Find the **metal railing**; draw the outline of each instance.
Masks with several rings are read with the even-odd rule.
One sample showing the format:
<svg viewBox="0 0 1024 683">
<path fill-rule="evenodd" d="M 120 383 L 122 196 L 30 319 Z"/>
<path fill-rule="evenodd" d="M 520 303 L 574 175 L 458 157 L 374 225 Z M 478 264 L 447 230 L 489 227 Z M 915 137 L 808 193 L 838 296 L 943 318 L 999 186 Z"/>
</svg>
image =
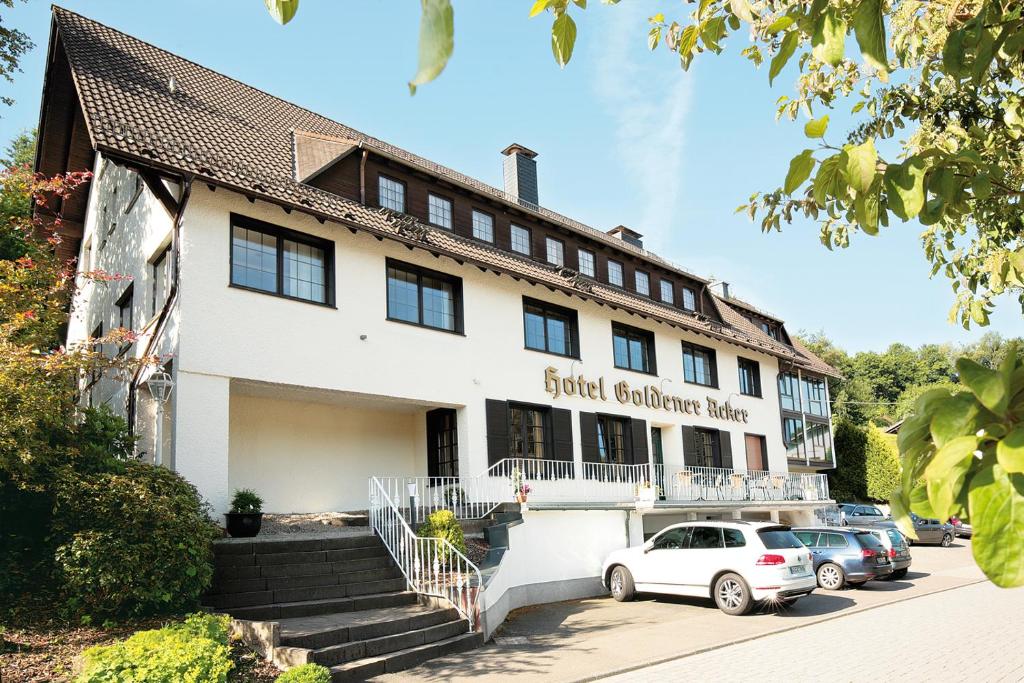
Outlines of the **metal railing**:
<svg viewBox="0 0 1024 683">
<path fill-rule="evenodd" d="M 369 518 L 371 527 L 381 540 L 405 577 L 411 590 L 421 594 L 446 599 L 468 620 L 470 632 L 476 630 L 479 623 L 479 602 L 483 584 L 479 568 L 445 539 L 417 537 L 377 477 L 370 479 L 370 495 Z"/>
</svg>

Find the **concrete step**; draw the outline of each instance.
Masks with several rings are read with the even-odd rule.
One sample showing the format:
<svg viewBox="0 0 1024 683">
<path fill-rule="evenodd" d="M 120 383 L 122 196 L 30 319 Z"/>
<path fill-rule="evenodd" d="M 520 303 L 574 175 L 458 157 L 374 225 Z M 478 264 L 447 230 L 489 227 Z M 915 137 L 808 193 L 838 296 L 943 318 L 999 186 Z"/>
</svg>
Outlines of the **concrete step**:
<svg viewBox="0 0 1024 683">
<path fill-rule="evenodd" d="M 469 632 L 468 621 L 463 619 L 434 625 L 419 629 L 410 630 L 376 638 L 340 644 L 315 650 L 313 656 L 315 662 L 329 667 L 370 657 L 375 657 L 423 645 L 434 643 Z"/>
<path fill-rule="evenodd" d="M 387 556 L 387 549 L 382 545 L 374 545 L 341 549 L 257 554 L 222 554 L 214 556 L 214 565 L 216 569 L 258 566 L 267 566 L 309 564 L 320 564 L 326 562 L 344 562 L 352 560 Z"/>
<path fill-rule="evenodd" d="M 334 645 L 378 638 L 462 619 L 455 608 L 439 609 L 414 604 L 402 606 L 284 620 L 280 621 L 282 646 L 316 650 Z"/>
<path fill-rule="evenodd" d="M 225 610 L 233 617 L 239 619 L 266 621 L 374 609 L 417 604 L 417 593 L 410 591 L 376 593 L 346 597 L 319 599 L 312 599 L 293 602 L 260 604 L 234 608 Z"/>
<path fill-rule="evenodd" d="M 482 633 L 463 633 L 437 642 L 428 643 L 376 656 L 372 656 L 331 667 L 332 683 L 340 683 L 354 681 L 363 681 L 369 677 L 406 670 L 436 657 L 470 650 L 479 647 L 484 643 Z"/>
<path fill-rule="evenodd" d="M 355 580 L 342 584 L 281 588 L 272 590 L 267 589 L 247 592 L 223 593 L 206 595 L 204 601 L 213 608 L 230 610 L 235 608 L 313 600 L 324 600 L 405 590 L 406 584 L 405 578 L 392 578 L 359 581 Z"/>
<path fill-rule="evenodd" d="M 401 577 L 401 571 L 397 566 L 390 562 L 381 566 L 353 571 L 341 572 L 330 571 L 333 565 L 329 563 L 325 566 L 328 572 L 316 574 L 302 574 L 295 576 L 250 578 L 242 579 L 215 579 L 209 592 L 210 596 L 263 591 L 272 591 L 337 585 L 393 579 Z"/>
<path fill-rule="evenodd" d="M 373 533 L 330 536 L 304 537 L 302 534 L 259 537 L 251 539 L 221 539 L 213 543 L 215 556 L 290 553 L 316 551 L 329 551 L 356 548 L 382 546 L 381 540 Z"/>
</svg>

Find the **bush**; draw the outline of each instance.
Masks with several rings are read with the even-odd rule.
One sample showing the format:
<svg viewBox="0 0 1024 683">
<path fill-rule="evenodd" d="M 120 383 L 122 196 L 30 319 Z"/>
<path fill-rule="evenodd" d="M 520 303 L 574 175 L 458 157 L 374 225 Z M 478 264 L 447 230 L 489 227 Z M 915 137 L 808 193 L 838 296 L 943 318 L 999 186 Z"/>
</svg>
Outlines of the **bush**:
<svg viewBox="0 0 1024 683">
<path fill-rule="evenodd" d="M 190 683 L 225 682 L 232 665 L 228 643 L 228 617 L 194 613 L 183 623 L 170 625 L 160 629 L 137 632 L 127 639 L 109 646 L 98 646 L 87 649 L 83 654 L 83 669 L 76 683 L 119 683 L 123 682 L 168 683 L 186 682 Z"/>
<path fill-rule="evenodd" d="M 124 463 L 122 472 L 68 478 L 58 486 L 54 525 L 59 544 L 55 553 L 56 568 L 67 603 L 73 611 L 95 616 L 131 616 L 177 612 L 195 607 L 212 579 L 212 540 L 218 535 L 195 488 L 177 474 L 161 467 L 132 461 Z"/>
<path fill-rule="evenodd" d="M 900 487 L 900 470 L 898 450 L 895 444 L 895 436 L 887 434 L 876 428 L 871 427 L 867 432 L 865 455 L 866 481 L 866 494 L 869 499 L 876 501 L 886 501 Z"/>
<path fill-rule="evenodd" d="M 449 510 L 441 509 L 429 514 L 427 520 L 419 529 L 418 536 L 425 538 L 435 538 L 447 540 L 453 547 L 464 555 L 467 551 L 463 531 L 454 513 Z M 447 562 L 450 558 L 451 553 L 447 552 L 440 558 L 442 562 Z"/>
<path fill-rule="evenodd" d="M 233 513 L 251 514 L 262 512 L 263 499 L 251 489 L 236 490 L 232 500 L 231 511 Z"/>
<path fill-rule="evenodd" d="M 309 663 L 293 668 L 287 671 L 276 679 L 276 683 L 331 683 L 331 675 L 330 670 L 325 667 L 315 664 Z"/>
<path fill-rule="evenodd" d="M 865 451 L 867 442 L 867 432 L 862 428 L 846 420 L 840 420 L 835 423 L 834 443 L 836 462 L 836 470 L 828 474 L 831 498 L 839 502 L 864 500 L 867 496 Z"/>
<path fill-rule="evenodd" d="M 77 431 L 80 462 L 78 469 L 84 472 L 92 472 L 116 470 L 116 461 L 127 461 L 134 456 L 135 439 L 131 434 L 125 419 L 113 413 L 108 406 L 104 405 L 97 408 L 89 408 L 84 411 L 84 418 Z"/>
</svg>

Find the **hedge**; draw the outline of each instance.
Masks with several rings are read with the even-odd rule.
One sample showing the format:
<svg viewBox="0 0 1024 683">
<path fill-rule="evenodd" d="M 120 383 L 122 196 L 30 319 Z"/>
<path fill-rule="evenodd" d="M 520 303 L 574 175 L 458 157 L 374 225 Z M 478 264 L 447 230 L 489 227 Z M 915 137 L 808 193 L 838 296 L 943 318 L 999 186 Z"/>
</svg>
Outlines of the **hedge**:
<svg viewBox="0 0 1024 683">
<path fill-rule="evenodd" d="M 290 669 L 275 679 L 275 683 L 331 683 L 331 675 L 330 670 L 325 667 L 315 664 L 305 664 L 300 666 Z"/>
<path fill-rule="evenodd" d="M 900 486 L 900 468 L 898 450 L 895 444 L 895 436 L 887 434 L 875 427 L 871 427 L 867 431 L 865 458 L 866 466 L 866 493 L 868 498 L 875 501 L 887 501 L 891 495 Z"/>
</svg>

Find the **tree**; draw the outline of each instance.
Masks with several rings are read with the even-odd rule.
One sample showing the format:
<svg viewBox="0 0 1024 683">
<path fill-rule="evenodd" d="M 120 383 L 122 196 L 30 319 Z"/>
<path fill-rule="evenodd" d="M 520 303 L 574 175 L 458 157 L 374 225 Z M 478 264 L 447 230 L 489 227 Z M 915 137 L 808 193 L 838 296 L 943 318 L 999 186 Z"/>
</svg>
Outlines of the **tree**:
<svg viewBox="0 0 1024 683">
<path fill-rule="evenodd" d="M 17 167 L 26 167 L 31 171 L 34 161 L 37 139 L 36 129 L 24 131 L 14 137 L 7 147 L 4 158 L 0 159 L 0 165 L 6 168 Z"/>
<path fill-rule="evenodd" d="M 35 46 L 21 30 L 7 28 L 2 25 L 2 20 L 0 20 L 0 75 L 8 82 L 13 82 L 13 73 L 21 71 L 20 60 L 23 55 Z M 15 0 L 0 0 L 0 4 L 7 8 L 13 8 Z M 0 101 L 8 106 L 14 103 L 12 98 L 5 96 L 0 96 Z"/>
<path fill-rule="evenodd" d="M 941 273 L 950 280 L 955 295 L 949 321 L 987 326 L 996 296 L 1005 293 L 1016 296 L 1024 311 L 1024 241 L 1019 202 L 1024 193 L 1024 166 L 1020 162 L 1024 132 L 1024 94 L 1019 91 L 1024 61 L 1024 6 L 1013 0 L 941 2 L 862 0 L 687 0 L 695 7 L 687 17 L 671 20 L 660 12 L 651 17 L 646 39 L 650 50 L 662 45 L 687 69 L 699 53 L 723 53 L 731 33 L 751 34 L 752 43 L 740 51 L 755 67 L 769 61 L 768 78 L 772 83 L 789 63 L 799 69 L 793 96 L 778 99 L 775 114 L 794 120 L 802 110 L 810 119 L 803 128 L 810 145 L 792 158 L 779 188 L 753 194 L 742 209 L 768 233 L 801 216 L 820 223 L 820 240 L 827 248 L 846 248 L 856 233 L 873 236 L 896 221 L 917 221 L 923 226 L 922 247 L 934 275 Z M 454 23 L 450 0 L 421 0 L 419 69 L 409 88 L 431 81 L 443 71 L 454 47 Z M 588 9 L 586 0 L 535 0 L 528 16 L 552 15 L 551 48 L 555 61 L 563 68 L 572 57 L 578 26 L 570 13 Z M 848 106 L 857 124 L 839 135 L 829 132 L 829 111 Z M 283 24 L 297 12 L 298 0 L 264 0 L 272 16 Z M 847 54 L 850 35 L 856 40 L 857 55 Z"/>
</svg>

